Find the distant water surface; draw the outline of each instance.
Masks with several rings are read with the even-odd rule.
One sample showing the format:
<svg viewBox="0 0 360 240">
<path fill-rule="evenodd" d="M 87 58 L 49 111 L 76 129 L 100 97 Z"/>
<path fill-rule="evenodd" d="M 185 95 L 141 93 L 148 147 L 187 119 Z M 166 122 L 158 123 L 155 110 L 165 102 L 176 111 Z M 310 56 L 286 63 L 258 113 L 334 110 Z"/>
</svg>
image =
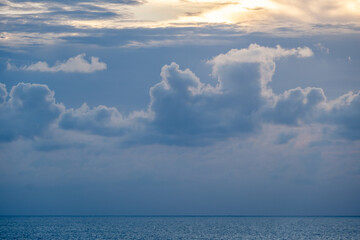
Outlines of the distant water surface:
<svg viewBox="0 0 360 240">
<path fill-rule="evenodd" d="M 0 239 L 66 239 L 70 240 L 75 239 L 120 239 L 139 240 L 154 239 L 158 240 L 165 239 L 169 240 L 176 239 L 186 240 L 209 239 L 220 239 L 225 240 L 232 239 L 294 239 L 298 240 L 305 239 L 360 239 L 360 217 L 81 217 L 77 217 L 0 217 Z"/>
</svg>

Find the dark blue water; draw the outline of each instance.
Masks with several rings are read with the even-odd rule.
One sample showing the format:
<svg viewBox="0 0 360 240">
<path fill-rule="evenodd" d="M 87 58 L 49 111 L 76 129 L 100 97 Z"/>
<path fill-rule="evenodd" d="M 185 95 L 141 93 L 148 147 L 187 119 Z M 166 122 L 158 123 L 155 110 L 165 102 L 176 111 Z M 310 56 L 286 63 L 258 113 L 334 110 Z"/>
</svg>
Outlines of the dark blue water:
<svg viewBox="0 0 360 240">
<path fill-rule="evenodd" d="M 170 239 L 257 239 L 294 239 L 298 240 L 305 239 L 360 239 L 360 218 L 354 217 L 254 217 L 0 217 L 0 239 L 120 239 Z"/>
</svg>

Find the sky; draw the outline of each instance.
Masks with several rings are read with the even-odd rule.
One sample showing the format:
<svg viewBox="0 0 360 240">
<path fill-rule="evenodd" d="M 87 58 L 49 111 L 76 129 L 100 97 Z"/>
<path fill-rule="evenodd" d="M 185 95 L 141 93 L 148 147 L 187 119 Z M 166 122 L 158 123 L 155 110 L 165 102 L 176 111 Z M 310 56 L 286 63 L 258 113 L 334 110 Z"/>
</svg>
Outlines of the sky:
<svg viewBox="0 0 360 240">
<path fill-rule="evenodd" d="M 281 0 L 104 0 L 54 1 L 0 0 L 0 215 L 239 215 L 256 216 L 325 215 L 360 216 L 360 0 L 285 1 Z"/>
</svg>

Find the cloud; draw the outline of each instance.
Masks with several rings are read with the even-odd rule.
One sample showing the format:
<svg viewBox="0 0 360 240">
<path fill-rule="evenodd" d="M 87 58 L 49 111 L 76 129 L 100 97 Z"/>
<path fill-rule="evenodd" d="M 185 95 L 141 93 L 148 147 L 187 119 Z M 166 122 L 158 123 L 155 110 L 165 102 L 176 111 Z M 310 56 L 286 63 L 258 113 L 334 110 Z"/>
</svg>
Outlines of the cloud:
<svg viewBox="0 0 360 240">
<path fill-rule="evenodd" d="M 279 46 L 275 48 L 263 47 L 252 43 L 247 49 L 234 49 L 225 54 L 221 54 L 208 61 L 212 68 L 212 76 L 218 79 L 216 86 L 205 85 L 189 69 L 183 70 L 175 63 L 163 67 L 161 73 L 162 81 L 150 89 L 151 102 L 149 109 L 155 115 L 151 125 L 168 141 L 172 141 L 189 142 L 193 144 L 196 139 L 205 140 L 248 134 L 261 128 L 261 121 L 260 110 L 270 103 L 275 97 L 271 90 L 267 85 L 272 79 L 275 69 L 275 60 L 291 56 L 300 57 L 308 57 L 312 55 L 312 51 L 308 48 L 284 49 Z"/>
<path fill-rule="evenodd" d="M 291 140 L 297 137 L 298 135 L 299 134 L 292 132 L 286 133 L 282 132 L 284 133 L 280 133 L 277 137 L 275 141 L 276 144 L 286 144 Z"/>
<path fill-rule="evenodd" d="M 312 51 L 308 48 L 285 49 L 278 46 L 274 48 L 264 47 L 252 43 L 247 49 L 234 49 L 225 54 L 220 55 L 208 61 L 212 68 L 212 76 L 217 78 L 217 84 L 213 85 L 205 84 L 189 69 L 182 70 L 178 64 L 172 63 L 163 67 L 161 71 L 161 81 L 152 87 L 149 92 L 151 99 L 148 110 L 141 112 L 135 112 L 125 117 L 115 108 L 101 106 L 91 109 L 86 104 L 78 109 L 69 109 L 62 115 L 59 124 L 60 128 L 107 136 L 124 136 L 129 137 L 130 141 L 156 142 L 181 145 L 200 144 L 213 141 L 216 139 L 249 134 L 261 128 L 261 109 L 269 105 L 276 97 L 267 85 L 272 79 L 275 69 L 275 60 L 291 56 L 300 57 L 308 57 L 312 55 Z M 142 140 L 133 140 L 138 136 Z"/>
<path fill-rule="evenodd" d="M 275 71 L 275 61 L 279 59 L 291 56 L 295 56 L 299 58 L 311 57 L 313 53 L 311 49 L 307 47 L 301 48 L 285 49 L 278 45 L 274 48 L 264 47 L 257 44 L 250 44 L 249 48 L 239 49 L 231 49 L 228 53 L 219 55 L 208 61 L 208 63 L 212 65 L 212 75 L 218 79 L 222 87 L 226 87 L 229 91 L 233 91 L 235 86 L 231 83 L 237 83 L 237 90 L 241 89 L 247 93 L 250 86 L 243 86 L 243 84 L 258 84 L 261 89 L 260 95 L 267 97 L 272 97 L 273 93 L 267 84 L 272 81 L 272 77 Z M 255 66 L 259 75 L 257 80 L 249 80 L 249 76 L 245 76 L 241 77 L 232 75 L 238 71 L 238 67 L 242 67 L 243 65 L 250 66 Z M 249 74 L 245 66 L 245 68 L 243 74 Z M 241 83 L 237 82 L 240 79 L 244 79 Z M 228 87 L 227 84 L 231 84 Z"/>
<path fill-rule="evenodd" d="M 27 30 L 23 32 L 34 31 L 34 29 L 26 29 L 26 25 L 34 25 L 38 24 L 45 28 L 52 26 L 65 27 L 72 28 L 73 30 L 77 28 L 77 32 L 81 32 L 84 28 L 98 28 L 93 24 L 96 22 L 105 27 L 111 23 L 113 26 L 132 16 L 132 12 L 129 12 L 128 8 L 136 8 L 144 3 L 144 1 L 131 0 L 125 1 L 118 0 L 102 1 L 93 0 L 87 1 L 83 0 L 79 1 L 58 0 L 56 1 L 42 0 L 34 1 L 9 1 L 5 0 L 0 6 L 0 11 L 6 20 L 6 25 L 17 26 L 14 28 L 18 28 L 22 26 Z M 38 35 L 42 35 L 43 31 L 41 28 Z"/>
<path fill-rule="evenodd" d="M 279 0 L 273 0 L 257 1 L 246 0 L 237 2 L 235 5 L 219 7 L 196 18 L 190 16 L 182 21 L 215 22 L 224 22 L 248 26 L 250 31 L 255 31 L 270 32 L 277 28 L 285 28 L 289 26 L 296 26 L 292 30 L 296 29 L 303 33 L 312 31 L 313 24 L 317 24 L 325 22 L 335 24 L 350 25 L 358 21 L 360 16 L 359 12 L 360 6 L 359 2 L 355 0 L 345 0 L 340 3 L 334 0 L 305 1 L 295 0 L 291 1 Z"/>
<path fill-rule="evenodd" d="M 222 45 L 229 42 L 229 40 L 224 39 L 218 40 L 220 39 L 209 39 L 208 36 L 206 37 L 193 36 L 189 37 L 182 36 L 180 37 L 175 37 L 175 39 L 163 39 L 159 40 L 137 41 L 130 41 L 123 45 L 121 45 L 121 48 L 153 48 L 170 46 L 189 45 Z"/>
<path fill-rule="evenodd" d="M 0 33 L 0 43 L 2 46 L 9 47 L 25 46 L 42 45 L 52 45 L 61 43 L 64 39 L 72 37 L 84 37 L 88 35 L 85 33 L 77 33 L 71 32 L 66 28 L 55 29 L 51 29 L 52 32 L 27 32 L 27 28 L 31 27 L 40 30 L 39 28 L 46 29 L 46 27 L 44 27 L 33 25 L 27 25 L 14 30 L 16 26 L 12 25 L 13 30 L 9 29 L 8 30 Z M 13 66 L 15 70 L 18 67 Z"/>
<path fill-rule="evenodd" d="M 182 71 L 176 63 L 163 66 L 161 74 L 163 80 L 150 89 L 151 100 L 150 109 L 154 114 L 154 120 L 152 124 L 158 132 L 168 137 L 190 138 L 197 135 L 201 138 L 209 138 L 233 135 L 252 132 L 258 124 L 254 112 L 261 107 L 262 101 L 260 95 L 260 87 L 258 83 L 259 75 L 256 67 L 246 65 L 242 68 L 233 69 L 231 76 L 224 76 L 216 86 L 210 86 L 203 83 L 188 69 Z M 245 86 L 241 92 L 241 85 Z"/>
<path fill-rule="evenodd" d="M 151 88 L 150 91 L 151 101 L 149 109 L 154 115 L 154 119 L 150 125 L 155 131 L 160 140 L 171 143 L 194 143 L 200 138 L 204 139 L 213 137 L 215 135 L 228 135 L 230 130 L 236 132 L 240 130 L 247 131 L 251 128 L 251 117 L 244 119 L 237 119 L 249 128 L 236 129 L 233 121 L 239 117 L 236 110 L 224 106 L 220 110 L 221 102 L 231 101 L 215 87 L 203 84 L 190 69 L 181 70 L 176 63 L 163 66 L 161 73 L 162 81 Z M 194 136 L 198 137 L 192 138 Z"/>
<path fill-rule="evenodd" d="M 357 93 L 351 92 L 345 94 L 334 100 L 329 102 L 327 106 L 319 120 L 327 123 L 333 124 L 338 127 L 336 129 L 336 134 L 348 139 L 355 140 L 360 139 L 360 91 L 356 92 Z"/>
<path fill-rule="evenodd" d="M 7 48 L 27 47 L 33 44 L 44 45 L 62 44 L 71 41 L 87 45 L 91 40 L 103 46 L 111 42 L 117 46 L 133 48 L 207 44 L 222 44 L 231 39 L 226 37 L 210 36 L 208 32 L 198 37 L 190 33 L 216 26 L 219 29 L 232 31 L 233 40 L 238 41 L 237 37 L 251 33 L 268 33 L 272 35 L 285 36 L 303 35 L 316 32 L 331 33 L 335 32 L 348 33 L 358 33 L 360 29 L 358 25 L 359 12 L 350 9 L 358 9 L 359 5 L 352 0 L 342 4 L 328 4 L 325 0 L 320 3 L 307 2 L 305 9 L 300 1 L 287 2 L 283 1 L 234 1 L 220 3 L 215 1 L 208 2 L 196 1 L 93 1 L 27 1 L 3 1 L 4 3 L 0 8 L 3 17 L 6 21 L 0 22 L 2 33 L 0 37 L 0 44 Z M 165 35 L 160 36 L 154 32 L 145 36 L 138 33 L 144 30 L 157 32 L 155 28 L 164 30 L 173 29 L 178 29 L 173 36 Z M 119 31 L 119 37 L 109 36 L 109 30 Z M 186 28 L 192 30 L 185 36 L 181 36 L 180 32 Z M 128 33 L 130 29 L 138 32 L 134 36 L 124 35 L 124 32 Z M 331 18 L 335 21 L 326 21 Z M 175 10 L 169 12 L 169 8 Z M 325 21 L 329 24 L 321 24 Z M 339 16 L 349 17 L 348 19 Z"/>
<path fill-rule="evenodd" d="M 98 2 L 108 3 L 129 4 L 139 4 L 143 2 L 144 1 L 130 0 L 103 0 L 105 1 L 100 1 Z M 51 0 L 53 1 L 47 0 L 34 0 L 31 2 L 42 2 L 40 3 L 47 2 L 54 2 L 66 4 L 72 4 L 75 2 L 71 0 Z M 97 2 L 99 1 L 97 0 L 76 0 L 77 3 L 88 2 Z M 28 0 L 12 0 L 12 2 L 28 2 Z"/>
<path fill-rule="evenodd" d="M 7 92 L 5 84 L 0 83 L 0 105 L 5 103 L 8 93 Z"/>
<path fill-rule="evenodd" d="M 64 62 L 56 62 L 54 66 L 50 67 L 47 62 L 41 61 L 34 64 L 28 65 L 23 66 L 19 68 L 15 66 L 10 63 L 7 64 L 7 69 L 10 70 L 36 71 L 45 72 L 59 72 L 61 71 L 67 73 L 71 73 L 75 72 L 82 73 L 92 73 L 98 71 L 105 70 L 107 67 L 106 63 L 99 62 L 99 58 L 95 57 L 91 57 L 91 61 L 89 62 L 84 58 L 86 53 L 83 53 L 71 58 Z"/>
<path fill-rule="evenodd" d="M 310 122 L 314 120 L 314 115 L 318 106 L 326 101 L 326 96 L 321 88 L 316 88 L 310 87 L 303 89 L 297 86 L 297 88 L 288 90 L 276 97 L 276 102 L 273 108 L 269 108 L 265 110 L 264 116 L 270 121 L 276 123 L 288 125 L 300 125 L 305 122 Z"/>
<path fill-rule="evenodd" d="M 304 1 L 296 0 L 291 2 L 282 0 L 270 0 L 278 5 L 283 11 L 287 10 L 291 12 L 287 13 L 283 12 L 283 15 L 288 15 L 292 14 L 296 18 L 303 17 L 302 21 L 309 21 L 312 16 L 312 21 L 320 21 L 328 20 L 325 22 L 335 22 L 339 21 L 344 22 L 350 22 L 354 21 L 359 18 L 359 14 L 358 10 L 360 6 L 359 2 L 355 0 L 345 0 L 341 3 L 335 0 L 322 0 L 314 2 L 309 0 Z"/>
<path fill-rule="evenodd" d="M 102 135 L 105 136 L 121 136 L 130 130 L 134 130 L 138 124 L 139 120 L 146 119 L 149 117 L 147 115 L 141 112 L 134 112 L 129 116 L 125 118 L 117 109 L 113 107 L 109 107 L 101 105 L 97 107 L 90 109 L 85 102 L 80 108 L 76 109 L 69 109 L 62 115 L 61 120 L 59 124 L 60 127 L 67 130 L 73 130 L 84 131 L 89 133 Z"/>
<path fill-rule="evenodd" d="M 214 71 L 217 72 L 217 66 L 224 65 L 228 63 L 263 63 L 280 59 L 281 58 L 292 56 L 301 57 L 309 57 L 313 55 L 312 49 L 305 47 L 301 48 L 301 47 L 289 49 L 282 48 L 279 44 L 274 48 L 261 46 L 257 44 L 250 44 L 248 48 L 240 49 L 231 49 L 228 53 L 219 55 L 210 60 L 209 63 L 215 65 Z"/>
<path fill-rule="evenodd" d="M 60 115 L 64 108 L 62 104 L 55 103 L 54 93 L 45 85 L 36 84 L 20 83 L 11 88 L 8 100 L 3 102 L 0 106 L 0 141 L 11 141 L 20 137 L 31 138 L 41 135 Z M 4 85 L 1 83 L 0 88 L 4 94 Z"/>
<path fill-rule="evenodd" d="M 30 137 L 41 134 L 44 129 L 56 120 L 59 128 L 68 131 L 74 131 L 103 136 L 121 137 L 124 142 L 140 144 L 156 143 L 194 146 L 209 144 L 217 140 L 232 137 L 245 137 L 260 131 L 264 124 L 275 124 L 284 127 L 296 127 L 322 123 L 333 126 L 338 137 L 355 140 L 360 138 L 360 127 L 359 123 L 360 115 L 360 93 L 350 93 L 328 102 L 322 89 L 313 87 L 289 89 L 280 94 L 276 94 L 272 91 L 270 83 L 275 72 L 276 60 L 292 56 L 300 58 L 312 56 L 312 51 L 308 47 L 288 49 L 277 46 L 273 48 L 252 44 L 248 48 L 240 49 L 233 49 L 207 61 L 212 67 L 212 76 L 218 81 L 212 85 L 203 83 L 190 69 L 181 69 L 179 65 L 175 63 L 163 66 L 161 70 L 161 81 L 149 89 L 150 100 L 147 110 L 135 111 L 127 115 L 122 114 L 119 110 L 113 107 L 101 106 L 90 108 L 85 104 L 77 109 L 66 109 L 60 104 L 55 103 L 54 94 L 44 85 L 19 84 L 12 89 L 9 95 L 10 99 L 6 102 L 7 94 L 5 85 L 0 85 L 2 101 L 2 113 L 5 129 L 2 136 L 9 136 L 7 140 L 14 139 L 18 136 Z M 278 135 L 277 144 L 285 144 L 294 137 L 288 134 Z M 28 119 L 29 123 L 14 121 L 10 120 L 21 114 L 25 115 L 18 119 Z M 15 104 L 20 102 L 31 102 L 31 104 Z M 42 121 L 41 127 L 36 125 Z M 41 121 L 35 121 L 38 116 Z M 20 129 L 17 134 L 14 129 Z"/>
<path fill-rule="evenodd" d="M 108 30 L 150 29 L 159 28 L 165 29 L 174 28 L 188 28 L 200 29 L 216 25 L 223 29 L 232 29 L 234 35 L 243 32 L 249 33 L 260 32 L 281 36 L 290 36 L 321 32 L 330 33 L 336 32 L 349 33 L 359 33 L 359 3 L 355 0 L 346 0 L 340 4 L 336 1 L 309 1 L 304 5 L 302 1 L 287 1 L 277 0 L 255 1 L 225 1 L 221 3 L 214 1 L 118 1 L 97 1 L 93 0 L 87 1 L 24 1 L 4 1 L 0 8 L 4 21 L 0 23 L 2 30 L 8 36 L 0 37 L 0 42 L 6 47 L 19 47 L 19 45 L 62 43 L 67 40 L 60 35 L 80 35 L 85 33 L 94 38 L 102 38 L 102 42 L 110 41 L 105 38 Z M 176 45 L 175 41 L 181 44 L 194 44 L 194 40 L 185 41 L 181 38 L 171 39 L 161 39 L 155 34 L 151 34 L 151 39 L 139 39 L 140 34 L 124 43 L 117 43 L 124 47 L 148 47 L 170 45 Z M 219 39 L 204 35 L 201 41 L 210 44 Z"/>
<path fill-rule="evenodd" d="M 328 54 L 330 53 L 330 52 L 329 48 L 325 47 L 322 43 L 318 43 L 314 45 L 323 53 Z"/>
</svg>

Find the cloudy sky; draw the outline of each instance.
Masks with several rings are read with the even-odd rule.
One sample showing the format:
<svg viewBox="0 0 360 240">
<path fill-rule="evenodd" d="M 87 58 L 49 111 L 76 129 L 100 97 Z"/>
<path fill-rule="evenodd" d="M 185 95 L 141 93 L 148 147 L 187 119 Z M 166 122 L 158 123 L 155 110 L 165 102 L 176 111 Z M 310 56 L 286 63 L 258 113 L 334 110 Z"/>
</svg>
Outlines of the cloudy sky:
<svg viewBox="0 0 360 240">
<path fill-rule="evenodd" d="M 52 1 L 0 0 L 0 215 L 55 214 L 124 215 L 360 215 L 360 1 L 305 0 L 108 0 Z"/>
</svg>

